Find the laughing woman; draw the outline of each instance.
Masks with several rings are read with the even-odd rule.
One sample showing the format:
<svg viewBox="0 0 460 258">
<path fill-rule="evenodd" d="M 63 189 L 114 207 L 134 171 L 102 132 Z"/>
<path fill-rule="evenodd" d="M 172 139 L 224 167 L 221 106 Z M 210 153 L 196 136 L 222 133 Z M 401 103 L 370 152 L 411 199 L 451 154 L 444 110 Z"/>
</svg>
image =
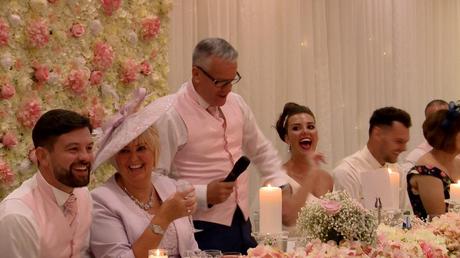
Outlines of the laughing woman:
<svg viewBox="0 0 460 258">
<path fill-rule="evenodd" d="M 293 103 L 286 103 L 282 112 L 276 124 L 276 129 L 281 139 L 289 145 L 289 149 L 291 156 L 289 160 L 283 165 L 287 173 L 289 182 L 294 192 L 301 198 L 303 198 L 303 203 L 317 199 L 328 192 L 332 192 L 333 186 L 333 181 L 331 175 L 318 167 L 318 163 L 323 160 L 323 155 L 316 153 L 316 149 L 318 142 L 318 134 L 315 117 L 312 111 L 307 107 Z M 284 222 L 285 226 L 292 226 L 297 218 L 298 209 L 292 212 L 293 217 L 290 221 Z M 293 229 L 288 227 L 287 230 L 291 231 Z M 308 188 L 312 190 L 308 194 Z"/>
<path fill-rule="evenodd" d="M 147 257 L 148 250 L 158 248 L 167 249 L 170 257 L 179 257 L 184 255 L 186 250 L 198 250 L 197 244 L 194 238 L 193 227 L 188 218 L 196 209 L 196 200 L 193 187 L 189 190 L 179 191 L 177 182 L 154 171 L 159 153 L 159 137 L 153 123 L 165 110 L 170 102 L 165 97 L 152 103 L 137 113 L 129 114 L 136 104 L 129 105 L 113 118 L 104 131 L 99 149 L 95 158 L 94 169 L 107 160 L 118 170 L 106 183 L 92 191 L 93 204 L 93 223 L 91 229 L 91 250 L 95 257 Z M 140 103 L 145 95 L 145 90 L 141 95 L 136 101 Z"/>
</svg>

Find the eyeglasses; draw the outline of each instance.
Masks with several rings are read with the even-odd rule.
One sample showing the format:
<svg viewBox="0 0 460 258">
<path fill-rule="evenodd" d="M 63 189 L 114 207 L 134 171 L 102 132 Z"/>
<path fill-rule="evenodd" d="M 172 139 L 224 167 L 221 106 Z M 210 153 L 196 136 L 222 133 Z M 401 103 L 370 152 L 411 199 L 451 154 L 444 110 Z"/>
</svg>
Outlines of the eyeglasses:
<svg viewBox="0 0 460 258">
<path fill-rule="evenodd" d="M 201 67 L 199 66 L 194 66 L 196 67 L 201 71 L 213 82 L 216 87 L 223 87 L 229 84 L 230 84 L 234 85 L 240 81 L 242 77 L 240 75 L 237 71 L 236 76 L 234 79 L 226 80 L 218 80 L 216 79 L 207 72 Z"/>
</svg>

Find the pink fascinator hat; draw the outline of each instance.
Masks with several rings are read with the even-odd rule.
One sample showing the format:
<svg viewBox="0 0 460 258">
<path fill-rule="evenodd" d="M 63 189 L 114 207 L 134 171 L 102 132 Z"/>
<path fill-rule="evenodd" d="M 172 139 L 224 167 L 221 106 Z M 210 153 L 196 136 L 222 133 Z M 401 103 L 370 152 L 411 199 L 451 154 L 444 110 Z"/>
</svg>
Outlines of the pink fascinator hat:
<svg viewBox="0 0 460 258">
<path fill-rule="evenodd" d="M 173 104 L 173 95 L 165 96 L 157 99 L 148 105 L 138 111 L 138 110 L 146 96 L 146 88 L 139 88 L 134 91 L 132 99 L 121 108 L 118 112 L 111 116 L 103 126 L 103 131 L 102 135 L 97 143 L 98 149 L 93 166 L 93 172 L 102 164 L 108 160 L 124 147 L 139 136 L 157 121 Z"/>
</svg>

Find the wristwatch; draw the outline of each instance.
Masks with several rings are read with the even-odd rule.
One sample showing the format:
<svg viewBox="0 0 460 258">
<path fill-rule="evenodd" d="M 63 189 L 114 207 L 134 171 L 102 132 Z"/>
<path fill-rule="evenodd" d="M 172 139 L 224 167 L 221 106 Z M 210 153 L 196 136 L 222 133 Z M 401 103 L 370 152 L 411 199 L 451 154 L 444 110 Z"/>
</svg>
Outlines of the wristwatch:
<svg viewBox="0 0 460 258">
<path fill-rule="evenodd" d="M 157 224 L 152 224 L 154 223 L 150 224 L 150 230 L 151 230 L 153 234 L 162 235 L 164 235 L 165 232 L 161 226 Z"/>
</svg>

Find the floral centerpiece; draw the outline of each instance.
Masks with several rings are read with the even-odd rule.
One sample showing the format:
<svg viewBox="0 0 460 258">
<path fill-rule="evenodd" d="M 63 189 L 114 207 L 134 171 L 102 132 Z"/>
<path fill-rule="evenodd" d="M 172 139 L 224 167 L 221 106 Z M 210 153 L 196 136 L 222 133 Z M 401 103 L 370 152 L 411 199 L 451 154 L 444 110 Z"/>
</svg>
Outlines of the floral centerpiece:
<svg viewBox="0 0 460 258">
<path fill-rule="evenodd" d="M 427 225 L 427 228 L 437 235 L 443 237 L 446 241 L 447 249 L 449 250 L 449 254 L 454 257 L 460 257 L 460 214 L 458 213 L 449 212 L 445 214 L 438 217 L 433 218 L 432 222 Z"/>
<path fill-rule="evenodd" d="M 111 114 L 125 101 L 132 90 L 140 86 L 147 88 L 150 94 L 147 99 L 152 100 L 167 93 L 168 89 L 166 80 L 168 71 L 167 56 L 168 25 L 169 21 L 168 14 L 173 5 L 169 0 L 9 0 L 1 2 L 0 17 L 0 200 L 13 189 L 35 172 L 33 148 L 31 141 L 31 129 L 41 114 L 53 108 L 67 108 L 88 116 L 95 128 L 99 127 L 107 114 Z M 96 183 L 108 176 L 103 173 L 97 173 Z"/>
<path fill-rule="evenodd" d="M 318 239 L 324 242 L 331 240 L 339 242 L 343 239 L 360 241 L 364 243 L 371 244 L 375 242 L 376 236 L 377 222 L 374 216 L 360 204 L 348 196 L 345 192 L 340 191 L 325 194 L 319 201 L 306 203 L 308 204 L 300 210 L 297 222 L 297 228 L 300 234 L 307 240 Z"/>
</svg>

